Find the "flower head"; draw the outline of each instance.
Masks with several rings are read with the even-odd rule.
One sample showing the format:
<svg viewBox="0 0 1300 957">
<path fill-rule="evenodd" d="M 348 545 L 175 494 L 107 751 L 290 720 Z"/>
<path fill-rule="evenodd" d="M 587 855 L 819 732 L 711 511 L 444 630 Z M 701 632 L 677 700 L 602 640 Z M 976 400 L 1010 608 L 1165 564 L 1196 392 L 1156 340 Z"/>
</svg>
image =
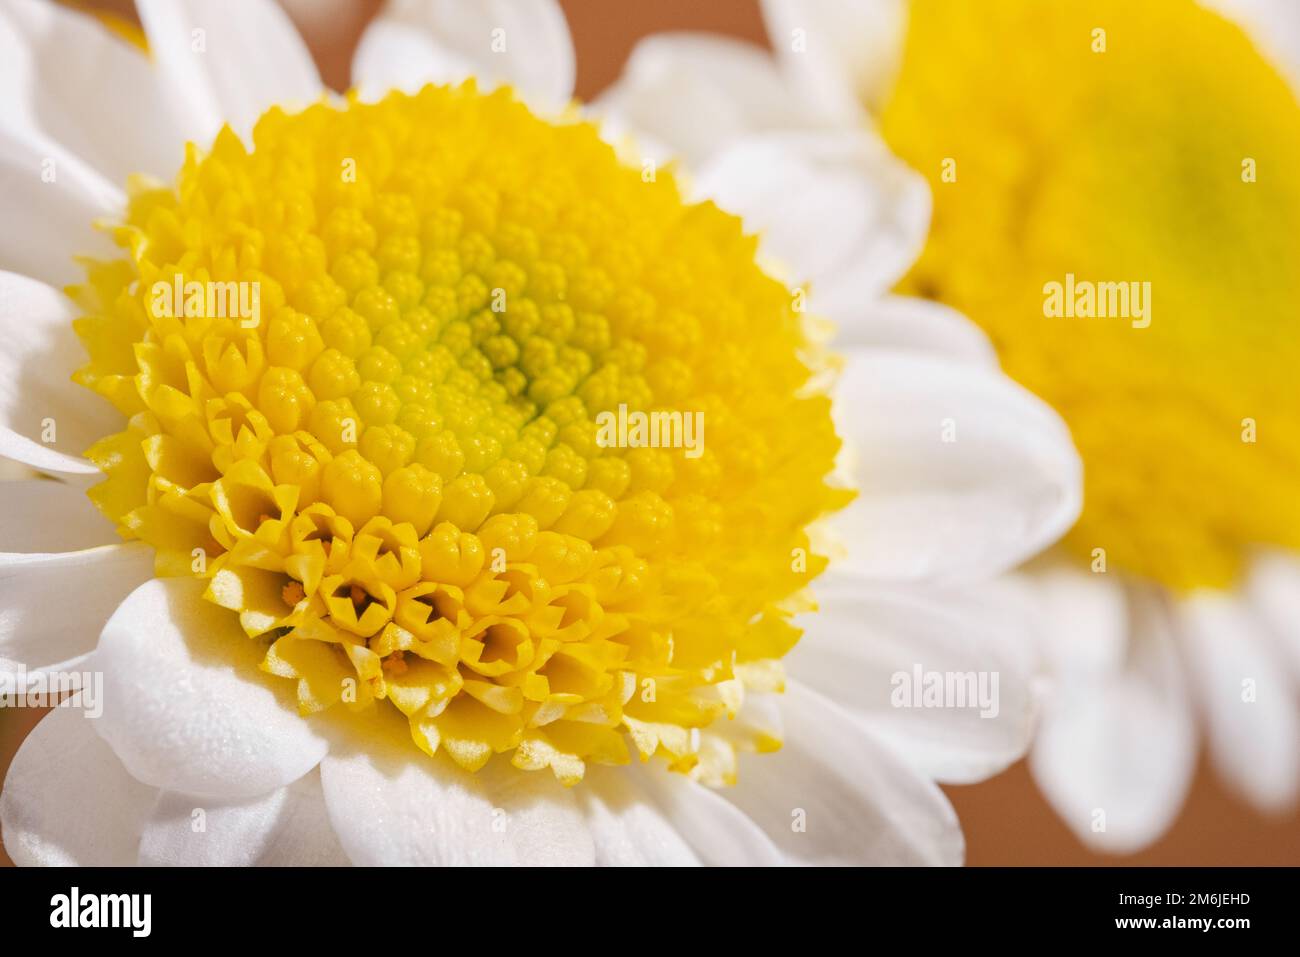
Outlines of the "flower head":
<svg viewBox="0 0 1300 957">
<path fill-rule="evenodd" d="M 1045 4 L 1024 0 L 988 5 L 914 0 L 899 75 L 881 115 L 882 132 L 899 155 L 930 178 L 936 205 L 928 244 L 903 286 L 961 308 L 989 333 L 1009 374 L 1051 403 L 1066 418 L 1085 461 L 1085 509 L 1066 542 L 1088 562 L 1099 548 L 1113 567 L 1183 591 L 1236 583 L 1252 545 L 1300 546 L 1300 502 L 1293 490 L 1300 459 L 1300 395 L 1290 381 L 1300 348 L 1287 330 L 1300 289 L 1293 264 L 1300 255 L 1300 189 L 1289 169 L 1300 150 L 1300 106 L 1285 80 L 1238 26 L 1187 0 Z M 1046 303 L 1047 286 L 1069 298 L 1059 310 Z"/>
<path fill-rule="evenodd" d="M 125 220 L 114 232 L 124 258 L 95 264 L 76 297 L 88 313 L 77 325 L 92 358 L 78 376 L 130 419 L 87 453 L 108 475 L 89 494 L 123 534 L 154 546 L 159 574 L 208 578 L 207 599 L 237 614 L 248 638 L 265 643 L 264 670 L 296 681 L 300 711 L 381 703 L 405 714 L 416 745 L 476 771 L 498 752 L 576 783 L 588 762 L 625 763 L 628 737 L 640 752 L 718 782 L 734 777 L 735 752 L 718 736 L 698 737 L 719 715 L 734 715 L 750 687 L 780 688 L 779 658 L 797 641 L 792 600 L 825 562 L 811 554 L 806 525 L 847 498 L 824 483 L 838 449 L 826 397 L 808 388 L 815 356 L 790 293 L 754 265 L 755 240 L 712 204 L 686 205 L 669 169 L 650 175 L 622 164 L 589 123 L 541 121 L 504 89 L 484 95 L 471 83 L 262 117 L 249 150 L 227 129 L 205 154 L 191 148 L 174 188 L 136 185 Z M 708 443 L 686 451 L 650 440 L 602 443 L 597 419 L 618 408 L 701 418 Z"/>
</svg>

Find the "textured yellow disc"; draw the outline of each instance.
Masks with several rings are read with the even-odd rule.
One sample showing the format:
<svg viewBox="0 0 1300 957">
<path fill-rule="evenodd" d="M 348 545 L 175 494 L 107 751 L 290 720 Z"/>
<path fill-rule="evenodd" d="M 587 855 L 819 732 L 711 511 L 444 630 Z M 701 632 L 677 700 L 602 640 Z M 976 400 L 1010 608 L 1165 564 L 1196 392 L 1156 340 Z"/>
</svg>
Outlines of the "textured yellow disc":
<svg viewBox="0 0 1300 957">
<path fill-rule="evenodd" d="M 823 560 L 808 554 L 807 525 L 848 497 L 825 483 L 837 449 L 827 398 L 809 386 L 821 366 L 787 290 L 755 266 L 755 240 L 713 205 L 685 205 L 670 172 L 625 167 L 588 123 L 537 119 L 506 90 L 483 96 L 469 85 L 286 113 L 274 108 L 257 123 L 251 151 L 225 130 L 207 155 L 192 149 L 173 189 L 135 184 L 126 222 L 115 230 L 124 258 L 91 265 L 77 328 L 92 358 L 77 379 L 114 402 L 130 423 L 87 453 L 109 475 L 90 495 L 123 532 L 155 547 L 159 574 L 208 577 L 207 598 L 237 614 L 250 638 L 266 643 L 265 670 L 295 681 L 304 714 L 337 706 L 399 708 L 419 746 L 474 770 L 505 751 L 520 768 L 549 768 L 568 784 L 581 779 L 586 762 L 626 762 L 629 738 L 640 751 L 714 783 L 734 777 L 735 746 L 773 747 L 770 738 L 718 733 L 750 688 L 780 689 L 780 659 L 799 637 L 788 619 Z M 601 440 L 602 412 L 702 417 L 702 445 L 649 448 L 643 435 Z"/>
</svg>

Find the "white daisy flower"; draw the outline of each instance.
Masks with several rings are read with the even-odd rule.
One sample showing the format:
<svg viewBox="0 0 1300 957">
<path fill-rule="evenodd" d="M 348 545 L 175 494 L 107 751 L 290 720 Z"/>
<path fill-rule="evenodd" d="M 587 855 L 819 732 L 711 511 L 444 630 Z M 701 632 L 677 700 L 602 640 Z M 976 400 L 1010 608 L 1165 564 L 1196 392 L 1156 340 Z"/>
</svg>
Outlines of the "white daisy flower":
<svg viewBox="0 0 1300 957">
<path fill-rule="evenodd" d="M 551 2 L 391 3 L 365 33 L 353 66 L 359 98 L 324 95 L 307 51 L 276 6 L 261 0 L 140 0 L 149 56 L 89 18 L 38 0 L 3 0 L 0 172 L 10 227 L 0 238 L 3 352 L 0 452 L 52 478 L 5 483 L 0 510 L 0 655 L 35 676 L 87 672 L 80 703 L 103 714 L 55 708 L 23 743 L 0 794 L 4 846 L 18 864 L 598 864 L 960 863 L 963 838 L 936 780 L 976 780 L 1023 753 L 1034 713 L 1026 641 L 1012 602 L 977 582 L 1029 558 L 1076 519 L 1080 466 L 1061 421 L 994 369 L 982 340 L 949 311 L 880 294 L 905 268 L 924 235 L 925 189 L 873 143 L 837 140 L 766 154 L 805 202 L 793 204 L 738 165 L 703 164 L 696 190 L 767 193 L 750 211 L 771 256 L 815 282 L 814 309 L 859 311 L 836 414 L 857 455 L 845 467 L 859 495 L 836 526 L 848 544 L 812 615 L 805 588 L 826 563 L 810 535 L 850 497 L 829 476 L 839 447 L 823 390 L 832 370 L 803 327 L 803 295 L 764 274 L 736 217 L 681 199 L 672 168 L 622 163 L 571 105 L 572 53 L 564 18 Z M 680 449 L 601 437 L 615 410 L 678 412 Z M 867 155 L 894 174 L 864 189 L 845 176 L 844 155 Z M 685 424 L 698 411 L 707 430 L 691 445 Z M 723 92 L 706 76 L 686 101 Z"/>
<path fill-rule="evenodd" d="M 1021 0 L 988 5 L 945 0 L 770 0 L 763 8 L 780 68 L 755 55 L 729 72 L 734 86 L 762 92 L 727 109 L 704 99 L 702 118 L 729 137 L 762 129 L 767 139 L 796 136 L 813 115 L 823 137 L 881 135 L 894 154 L 928 179 L 936 204 L 927 247 L 899 288 L 961 309 L 988 333 L 1006 373 L 1048 401 L 1068 422 L 1085 463 L 1085 507 L 1055 561 L 1026 568 L 1017 580 L 1038 609 L 1043 667 L 1054 684 L 1030 762 L 1042 792 L 1082 841 L 1110 851 L 1134 851 L 1159 837 L 1173 821 L 1191 784 L 1202 726 L 1214 765 L 1234 790 L 1263 812 L 1292 809 L 1300 784 L 1300 723 L 1295 684 L 1300 657 L 1300 516 L 1295 495 L 1300 419 L 1290 378 L 1297 355 L 1283 324 L 1292 317 L 1300 204 L 1289 165 L 1300 142 L 1300 17 L 1294 4 L 1269 0 L 1153 0 L 1147 3 L 1042 4 Z M 693 41 L 644 52 L 660 77 L 681 78 L 713 57 Z M 857 188 L 869 192 L 881 179 L 881 161 L 859 164 Z M 667 122 L 699 130 L 678 109 Z"/>
</svg>

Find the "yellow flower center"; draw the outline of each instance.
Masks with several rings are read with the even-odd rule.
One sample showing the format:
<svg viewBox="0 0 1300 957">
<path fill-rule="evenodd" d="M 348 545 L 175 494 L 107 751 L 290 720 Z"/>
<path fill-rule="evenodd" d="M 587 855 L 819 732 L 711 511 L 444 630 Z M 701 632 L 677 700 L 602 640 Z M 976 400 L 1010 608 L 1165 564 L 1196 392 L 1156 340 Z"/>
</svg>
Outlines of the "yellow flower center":
<svg viewBox="0 0 1300 957">
<path fill-rule="evenodd" d="M 1300 390 L 1293 380 L 1300 361 L 1296 321 L 1300 292 L 1300 114 L 1294 94 L 1239 28 L 1188 0 L 968 3 L 963 0 L 914 0 L 901 74 L 880 121 L 892 148 L 931 180 L 935 203 L 929 243 L 904 287 L 961 308 L 989 333 L 1009 374 L 1054 405 L 1070 425 L 1086 465 L 1085 510 L 1068 543 L 1079 555 L 1182 589 L 1232 584 L 1251 545 L 1300 546 Z"/>
<path fill-rule="evenodd" d="M 265 671 L 296 681 L 300 709 L 395 707 L 407 717 L 415 744 L 474 770 L 504 752 L 522 769 L 550 768 L 567 784 L 581 779 L 587 762 L 623 763 L 634 746 L 711 782 L 731 781 L 742 736 L 712 725 L 739 708 L 746 689 L 780 690 L 780 659 L 800 635 L 789 619 L 803 588 L 825 562 L 810 554 L 806 526 L 847 497 L 824 483 L 837 449 L 827 398 L 808 387 L 818 362 L 787 290 L 754 265 L 755 240 L 712 204 L 684 205 L 671 174 L 624 167 L 588 123 L 540 121 L 506 91 L 483 96 L 471 84 L 287 114 L 274 108 L 257 123 L 250 152 L 226 129 L 205 156 L 191 146 L 175 189 L 134 184 L 126 220 L 115 232 L 125 258 L 91 265 L 89 283 L 73 291 L 87 314 L 76 324 L 92 358 L 77 379 L 112 400 L 130 422 L 87 452 L 108 477 L 89 494 L 122 531 L 155 547 L 159 574 L 206 576 L 208 599 L 237 613 L 248 636 L 266 643 Z"/>
</svg>

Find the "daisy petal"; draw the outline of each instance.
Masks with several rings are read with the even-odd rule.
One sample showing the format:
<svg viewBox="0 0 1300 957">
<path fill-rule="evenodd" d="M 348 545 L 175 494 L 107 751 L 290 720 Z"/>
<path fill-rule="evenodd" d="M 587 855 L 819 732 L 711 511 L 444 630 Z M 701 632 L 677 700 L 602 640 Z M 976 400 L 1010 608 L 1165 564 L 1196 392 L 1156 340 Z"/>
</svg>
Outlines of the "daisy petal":
<svg viewBox="0 0 1300 957">
<path fill-rule="evenodd" d="M 1292 806 L 1300 789 L 1300 723 L 1294 691 L 1283 666 L 1267 643 L 1262 623 L 1239 597 L 1217 592 L 1198 592 L 1180 602 L 1180 632 L 1184 640 L 1190 672 L 1206 708 L 1209 724 L 1209 741 L 1214 764 L 1229 784 L 1262 811 L 1277 812 Z"/>
<path fill-rule="evenodd" d="M 766 752 L 777 748 L 786 739 L 781 707 L 782 694 L 775 692 L 746 689 L 741 707 L 735 715 L 715 722 L 708 727 L 708 732 L 723 739 L 739 752 L 746 751 Z"/>
<path fill-rule="evenodd" d="M 427 83 L 454 84 L 477 74 L 475 63 L 457 51 L 443 46 L 427 31 L 414 25 L 380 15 L 366 27 L 353 59 L 352 68 L 353 83 L 366 100 L 377 100 L 393 89 L 415 92 Z"/>
<path fill-rule="evenodd" d="M 934 301 L 905 296 L 885 296 L 856 304 L 855 308 L 844 310 L 847 317 L 836 332 L 838 345 L 887 350 L 914 350 L 994 369 L 999 368 L 996 352 L 984 332 L 974 323 L 957 311 Z"/>
<path fill-rule="evenodd" d="M 53 554 L 0 553 L 0 656 L 36 668 L 60 670 L 93 651 L 99 630 L 125 597 L 153 575 L 153 552 L 141 543 L 127 543 Z"/>
<path fill-rule="evenodd" d="M 1081 463 L 1063 421 L 1039 399 L 1004 377 L 978 367 L 914 353 L 850 349 L 834 403 L 837 425 L 853 460 L 849 465 L 860 496 L 835 521 L 848 546 L 848 564 L 862 576 L 892 581 L 986 579 L 1014 566 L 1058 539 L 1073 524 L 1081 508 Z"/>
<path fill-rule="evenodd" d="M 120 539 L 113 527 L 94 506 L 81 488 L 56 481 L 33 479 L 4 482 L 0 487 L 0 552 L 64 552 L 120 543 Z"/>
<path fill-rule="evenodd" d="M 788 85 L 770 54 L 755 45 L 710 34 L 656 34 L 637 42 L 619 79 L 592 104 L 592 110 L 617 132 L 631 135 L 639 141 L 647 136 L 695 168 L 732 141 L 763 130 L 798 128 L 807 125 L 806 110 L 789 94 Z"/>
<path fill-rule="evenodd" d="M 19 273 L 59 287 L 82 277 L 82 270 L 73 257 L 83 254 L 111 255 L 113 248 L 105 236 L 92 229 L 94 220 L 121 212 L 125 197 L 103 177 L 57 143 L 32 131 L 20 131 L 6 125 L 0 127 L 0 192 L 5 198 L 5 227 L 0 233 L 0 269 Z"/>
<path fill-rule="evenodd" d="M 702 862 L 707 865 L 732 867 L 777 866 L 784 864 L 783 854 L 757 823 L 719 793 L 658 765 L 618 769 L 633 777 L 636 786 L 646 797 L 654 802 Z"/>
<path fill-rule="evenodd" d="M 378 714 L 365 731 L 365 740 L 353 746 L 335 746 L 320 766 L 328 815 L 347 855 L 357 866 L 422 865 L 588 865 L 594 862 L 594 846 L 574 797 L 547 772 L 521 772 L 499 757 L 478 773 L 465 772 L 441 754 L 431 758 L 415 749 L 404 721 Z"/>
<path fill-rule="evenodd" d="M 57 473 L 66 477 L 75 476 L 88 479 L 101 473 L 98 467 L 87 460 L 56 451 L 15 432 L 6 426 L 0 425 L 0 457 L 21 463 L 37 471 Z"/>
<path fill-rule="evenodd" d="M 1280 652 L 1289 661 L 1296 681 L 1300 681 L 1300 560 L 1291 554 L 1282 552 L 1269 552 L 1256 559 L 1252 564 L 1246 587 L 1249 601 L 1270 628 Z"/>
<path fill-rule="evenodd" d="M 811 103 L 849 123 L 860 122 L 863 103 L 871 107 L 879 106 L 888 92 L 899 67 L 906 21 L 906 0 L 763 0 L 762 7 L 769 37 L 777 54 Z"/>
<path fill-rule="evenodd" d="M 554 110 L 565 105 L 572 95 L 575 75 L 574 51 L 562 9 L 554 0 L 488 0 L 470 5 L 451 0 L 389 0 L 381 14 L 366 29 L 353 60 L 353 80 L 366 96 L 378 96 L 395 87 L 410 92 L 429 82 L 451 83 L 473 76 L 486 86 L 506 83 L 516 88 L 524 99 Z"/>
<path fill-rule="evenodd" d="M 1130 600 L 1121 579 L 1113 575 L 1089 572 L 1070 562 L 1053 558 L 1036 564 L 1020 574 L 1037 596 L 1040 617 L 1052 625 L 1038 631 L 1039 645 L 1047 671 L 1062 680 L 1073 682 L 1105 678 L 1124 668 L 1129 650 Z"/>
<path fill-rule="evenodd" d="M 164 74 L 166 87 L 172 92 L 182 115 L 188 119 L 187 136 L 206 148 L 225 121 L 247 142 L 256 119 L 273 104 L 290 110 L 303 108 L 321 97 L 322 85 L 311 55 L 283 10 L 271 0 L 243 0 L 235 5 L 223 0 L 137 0 L 137 7 L 153 55 Z"/>
<path fill-rule="evenodd" d="M 1073 592 L 1073 609 L 1065 589 L 1058 588 L 1050 606 L 1056 620 L 1064 626 L 1075 614 L 1097 626 L 1091 640 L 1109 646 L 1119 643 L 1127 646 L 1127 657 L 1108 670 L 1094 662 L 1085 667 L 1058 671 L 1054 689 L 1047 701 L 1031 755 L 1030 768 L 1045 797 L 1079 839 L 1094 847 L 1114 853 L 1132 852 L 1146 846 L 1164 833 L 1178 814 L 1195 770 L 1196 736 L 1181 667 L 1173 646 L 1167 613 L 1154 593 L 1138 590 L 1127 597 L 1126 637 L 1106 634 L 1114 626 L 1110 614 L 1096 615 L 1093 600 L 1099 595 L 1082 586 Z"/>
<path fill-rule="evenodd" d="M 236 616 L 202 598 L 206 583 L 198 579 L 154 579 L 133 590 L 106 624 L 89 665 L 104 673 L 104 715 L 95 725 L 134 776 L 164 789 L 217 798 L 256 797 L 288 784 L 314 768 L 326 751 L 326 742 L 297 714 L 289 687 L 257 670 L 265 648 L 245 636 Z"/>
<path fill-rule="evenodd" d="M 79 456 L 97 440 L 122 429 L 124 420 L 104 399 L 70 379 L 87 356 L 72 327 L 78 311 L 62 293 L 35 279 L 0 271 L 0 333 L 6 345 L 0 352 L 0 424 L 28 441 L 22 445 L 0 445 L 0 454 L 9 455 L 37 468 L 50 468 L 52 459 L 85 475 L 99 471 Z"/>
<path fill-rule="evenodd" d="M 875 585 L 844 572 L 832 572 L 820 579 L 815 589 L 821 611 L 802 623 L 807 633 L 786 659 L 790 674 L 864 720 L 925 776 L 949 783 L 972 783 L 999 772 L 1024 755 L 1033 729 L 1035 702 L 1030 685 L 1032 642 L 1023 606 L 991 589 L 941 589 Z M 964 699 L 926 702 L 922 695 L 931 674 L 962 681 L 952 686 Z"/>
<path fill-rule="evenodd" d="M 1205 4 L 1242 26 L 1258 46 L 1269 56 L 1290 82 L 1294 90 L 1300 93 L 1300 8 L 1291 0 L 1202 0 Z"/>
<path fill-rule="evenodd" d="M 739 785 L 725 792 L 727 798 L 759 825 L 792 863 L 814 865 L 960 865 L 963 855 L 963 841 L 956 815 L 939 788 L 906 765 L 891 748 L 877 739 L 853 716 L 810 689 L 792 680 L 786 689 L 784 713 L 788 737 L 783 749 L 742 762 Z"/>
<path fill-rule="evenodd" d="M 94 166 L 111 182 L 122 183 L 130 174 L 144 172 L 161 179 L 170 178 L 183 158 L 183 138 L 146 55 L 88 16 L 63 5 L 35 0 L 10 0 L 0 12 L 0 62 L 5 63 L 0 78 L 0 96 L 4 115 L 42 132 Z"/>
<path fill-rule="evenodd" d="M 56 708 L 43 718 L 22 744 L 8 770 L 0 796 L 0 819 L 6 851 L 16 864 L 26 866 L 129 866 L 135 863 L 137 843 L 158 791 L 135 780 L 92 728 L 94 721 L 75 708 Z"/>
<path fill-rule="evenodd" d="M 594 842 L 596 864 L 600 866 L 694 866 L 701 862 L 663 812 L 634 786 L 633 779 L 624 768 L 596 768 L 588 770 L 577 795 Z"/>
<path fill-rule="evenodd" d="M 734 143 L 700 168 L 692 192 L 743 218 L 748 229 L 761 233 L 763 255 L 790 273 L 795 282 L 811 284 L 811 311 L 850 326 L 863 304 L 880 296 L 906 272 L 924 245 L 930 217 L 930 194 L 926 181 L 895 158 L 879 138 L 866 129 L 828 132 L 787 132 L 758 134 Z"/>
<path fill-rule="evenodd" d="M 348 862 L 329 822 L 318 772 L 313 771 L 288 786 L 258 797 L 235 801 L 216 801 L 173 792 L 163 792 L 144 826 L 139 855 L 140 864 L 148 866 L 348 866 Z"/>
</svg>

